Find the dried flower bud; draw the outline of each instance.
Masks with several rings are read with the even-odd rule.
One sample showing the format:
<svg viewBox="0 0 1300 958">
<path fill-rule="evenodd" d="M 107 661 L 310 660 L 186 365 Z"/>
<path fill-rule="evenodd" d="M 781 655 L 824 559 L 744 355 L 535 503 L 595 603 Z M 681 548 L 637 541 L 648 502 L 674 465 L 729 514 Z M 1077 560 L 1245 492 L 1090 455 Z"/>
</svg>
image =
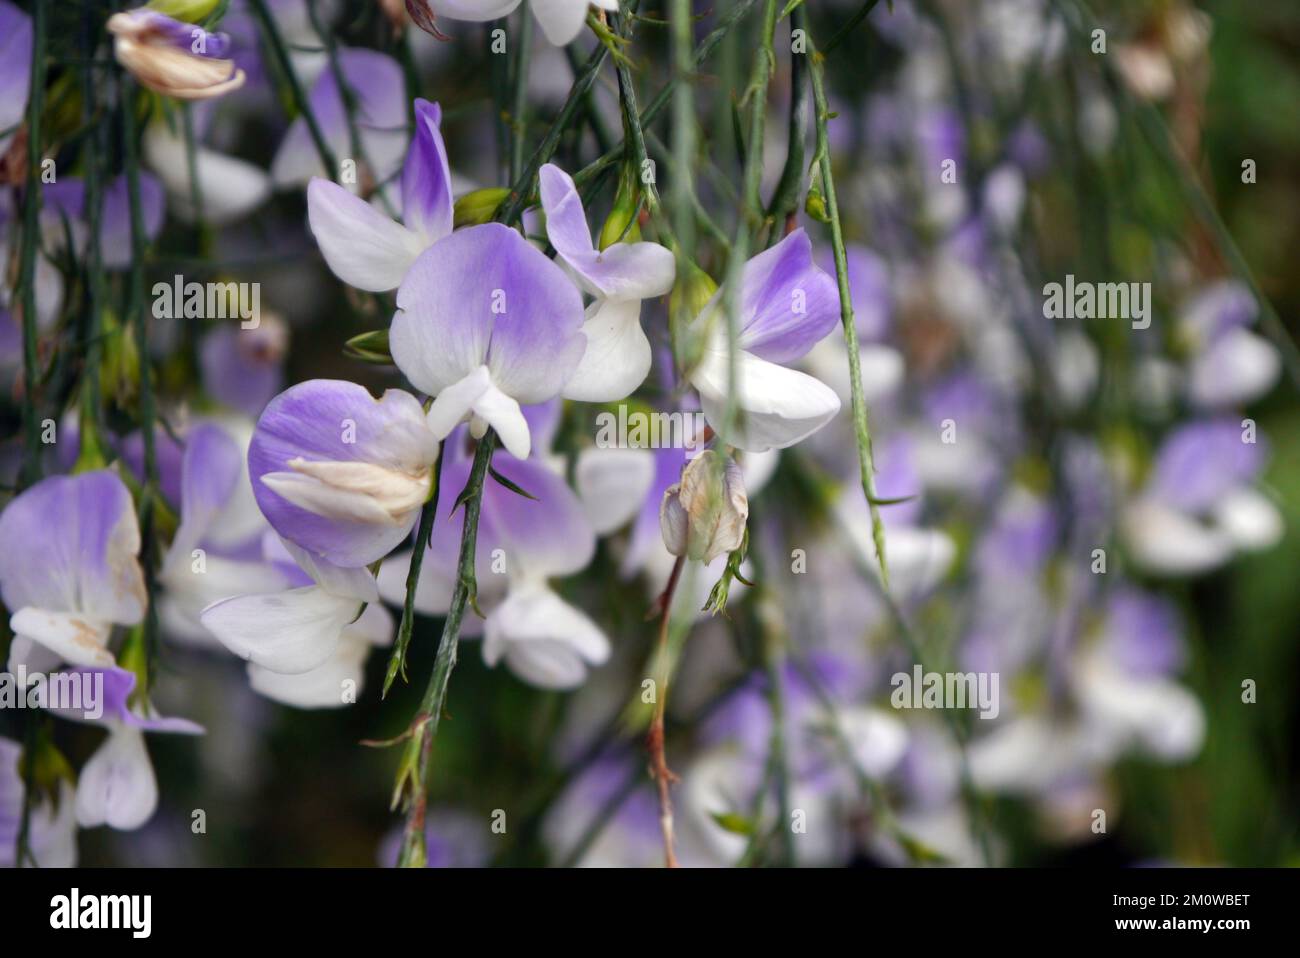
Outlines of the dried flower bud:
<svg viewBox="0 0 1300 958">
<path fill-rule="evenodd" d="M 114 53 L 117 60 L 143 86 L 158 93 L 186 100 L 209 99 L 242 87 L 246 75 L 227 57 L 232 43 L 226 34 L 208 32 L 192 24 L 184 23 L 148 9 L 141 8 L 109 17 L 106 28 L 115 36 Z"/>
<path fill-rule="evenodd" d="M 712 450 L 706 450 L 684 467 L 680 481 L 667 489 L 661 502 L 660 519 L 664 542 L 671 554 L 707 562 L 741 547 L 748 515 L 748 502 L 739 465 Z"/>
</svg>

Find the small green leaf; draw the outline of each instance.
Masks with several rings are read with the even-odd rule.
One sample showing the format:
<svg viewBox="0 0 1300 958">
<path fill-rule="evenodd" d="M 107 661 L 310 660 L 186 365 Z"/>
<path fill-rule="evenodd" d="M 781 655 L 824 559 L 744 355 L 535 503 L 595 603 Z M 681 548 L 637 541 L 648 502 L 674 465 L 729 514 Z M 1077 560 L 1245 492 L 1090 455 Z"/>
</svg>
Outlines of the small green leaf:
<svg viewBox="0 0 1300 958">
<path fill-rule="evenodd" d="M 756 833 L 757 828 L 754 822 L 739 813 L 729 812 L 725 813 L 714 812 L 710 814 L 715 823 L 725 830 L 731 833 L 746 836 L 751 836 Z"/>
<path fill-rule="evenodd" d="M 490 464 L 488 470 L 490 476 L 498 483 L 509 490 L 521 496 L 534 501 L 540 501 L 537 497 L 516 484 L 496 471 Z"/>
</svg>

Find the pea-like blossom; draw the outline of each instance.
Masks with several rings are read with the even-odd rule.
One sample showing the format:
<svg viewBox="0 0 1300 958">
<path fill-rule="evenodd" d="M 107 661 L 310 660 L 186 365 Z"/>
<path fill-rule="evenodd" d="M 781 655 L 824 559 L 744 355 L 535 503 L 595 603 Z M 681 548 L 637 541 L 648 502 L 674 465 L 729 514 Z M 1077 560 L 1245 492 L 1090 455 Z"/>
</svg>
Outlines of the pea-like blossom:
<svg viewBox="0 0 1300 958">
<path fill-rule="evenodd" d="M 229 59 L 230 39 L 225 34 L 210 33 L 195 25 L 181 22 L 146 7 L 112 15 L 105 26 L 114 36 L 114 54 L 119 63 L 142 85 L 158 93 L 186 100 L 202 100 L 222 95 L 242 87 L 246 75 Z"/>
<path fill-rule="evenodd" d="M 522 460 L 530 453 L 530 431 L 519 405 L 544 403 L 560 393 L 577 368 L 586 348 L 581 297 L 560 268 L 516 232 L 498 224 L 485 224 L 454 232 L 420 255 L 397 291 L 397 310 L 390 329 L 390 349 L 395 363 L 415 387 L 435 397 L 426 421 L 437 438 L 445 438 L 461 421 L 470 421 L 472 435 L 481 437 L 489 426 L 495 429 L 507 451 Z"/>
<path fill-rule="evenodd" d="M 548 238 L 585 293 L 595 298 L 587 309 L 583 329 L 588 343 L 582 360 L 563 392 L 568 398 L 599 403 L 621 399 L 633 392 L 645 379 L 651 367 L 652 349 L 639 321 L 641 300 L 666 295 L 675 279 L 675 258 L 668 249 L 651 242 L 617 242 L 600 251 L 595 248 L 577 188 L 569 175 L 550 163 L 540 169 L 539 180 Z"/>
<path fill-rule="evenodd" d="M 379 292 L 397 288 L 420 252 L 451 233 L 453 226 L 453 207 L 450 170 L 440 129 L 441 113 L 439 105 L 417 98 L 415 105 L 415 134 L 402 167 L 401 186 L 402 224 L 330 180 L 312 177 L 307 193 L 309 224 L 329 268 L 344 282 L 360 289 Z"/>
<path fill-rule="evenodd" d="M 312 380 L 290 388 L 270 402 L 258 423 L 249 447 L 249 473 L 257 503 L 270 525 L 285 539 L 337 566 L 357 569 L 381 558 L 406 539 L 431 488 L 433 467 L 437 460 L 438 441 L 426 424 L 424 411 L 416 397 L 400 390 L 389 390 L 377 401 L 363 387 L 346 381 Z"/>
<path fill-rule="evenodd" d="M 119 830 L 132 830 L 145 825 L 158 806 L 158 786 L 144 739 L 145 732 L 193 735 L 203 734 L 203 727 L 186 719 L 161 717 L 150 704 L 135 697 L 136 676 L 128 670 L 112 667 L 99 670 L 79 669 L 74 671 L 87 679 L 97 671 L 102 674 L 103 715 L 95 720 L 86 719 L 80 710 L 53 708 L 51 712 L 69 720 L 101 725 L 108 730 L 108 737 L 87 762 L 79 774 L 75 798 L 77 824 L 83 827 L 106 825 Z"/>
<path fill-rule="evenodd" d="M 725 428 L 728 399 L 736 405 L 736 422 L 724 439 L 733 446 L 755 452 L 791 446 L 820 429 L 840 410 L 840 399 L 825 383 L 785 365 L 799 359 L 837 326 L 839 312 L 838 292 L 834 281 L 813 263 L 811 244 L 802 228 L 745 263 L 739 290 L 734 384 L 729 356 L 728 325 L 722 288 L 713 295 L 696 321 L 711 330 L 702 358 L 689 376 L 699 394 L 703 412 L 715 431 Z"/>
<path fill-rule="evenodd" d="M 0 594 L 11 613 L 10 670 L 24 664 L 30 672 L 47 672 L 62 663 L 103 667 L 115 664 L 108 646 L 114 624 L 133 625 L 142 621 L 147 602 L 142 572 L 137 557 L 142 542 L 130 495 L 121 479 L 111 470 L 99 470 L 72 476 L 54 476 L 35 484 L 10 502 L 0 516 Z"/>
<path fill-rule="evenodd" d="M 1253 486 L 1267 459 L 1267 447 L 1230 418 L 1194 421 L 1175 429 L 1157 451 L 1149 480 L 1124 510 L 1120 520 L 1121 538 L 1134 563 L 1155 574 L 1178 576 L 1201 574 L 1223 565 L 1238 551 L 1262 551 L 1279 542 L 1285 526 L 1274 502 Z"/>
</svg>

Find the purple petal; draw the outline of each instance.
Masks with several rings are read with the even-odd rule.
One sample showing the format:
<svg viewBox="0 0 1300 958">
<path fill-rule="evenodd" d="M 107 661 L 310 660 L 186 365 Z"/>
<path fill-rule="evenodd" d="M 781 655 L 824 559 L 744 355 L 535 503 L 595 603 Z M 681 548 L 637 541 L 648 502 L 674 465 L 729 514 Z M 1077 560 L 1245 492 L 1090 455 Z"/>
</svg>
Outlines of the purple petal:
<svg viewBox="0 0 1300 958">
<path fill-rule="evenodd" d="M 28 606 L 52 612 L 74 612 L 105 623 L 135 624 L 144 615 L 145 599 L 143 576 L 136 558 L 140 545 L 140 535 L 130 494 L 118 476 L 110 470 L 99 470 L 70 477 L 58 476 L 43 480 L 13 499 L 0 515 L 0 594 L 11 613 Z"/>
<path fill-rule="evenodd" d="M 121 174 L 107 185 L 104 193 L 100 237 L 101 254 L 105 268 L 116 269 L 129 267 L 132 257 L 131 209 L 128 180 L 125 174 Z M 159 180 L 150 174 L 141 172 L 139 176 L 140 202 L 145 238 L 150 241 L 156 238 L 162 227 L 164 215 L 165 192 Z"/>
<path fill-rule="evenodd" d="M 281 387 L 283 379 L 283 359 L 287 337 L 287 327 L 263 313 L 261 324 L 255 329 L 241 329 L 232 324 L 221 325 L 206 334 L 200 344 L 200 363 L 204 388 L 213 398 L 224 404 L 254 417 L 258 416 Z"/>
<path fill-rule="evenodd" d="M 28 15 L 6 0 L 0 0 L 0 147 L 6 146 L 10 137 L 3 133 L 22 123 L 29 95 L 32 47 L 32 24 Z"/>
<path fill-rule="evenodd" d="M 1135 588 L 1123 587 L 1112 593 L 1107 604 L 1105 626 L 1105 643 L 1107 650 L 1127 671 L 1140 676 L 1170 675 L 1178 669 L 1185 657 L 1176 605 L 1165 598 L 1142 592 Z"/>
<path fill-rule="evenodd" d="M 671 288 L 675 275 L 675 259 L 670 251 L 659 245 L 645 242 L 617 243 L 602 251 L 597 251 L 594 247 L 579 194 L 571 177 L 553 164 L 546 164 L 539 172 L 540 192 L 547 220 L 547 235 L 559 255 L 576 273 L 586 289 L 595 296 L 616 299 L 641 299 L 664 295 Z"/>
<path fill-rule="evenodd" d="M 804 355 L 837 325 L 839 318 L 838 291 L 834 280 L 813 264 L 810 240 L 806 233 L 799 228 L 775 246 L 751 258 L 745 265 L 740 298 L 740 348 L 770 362 L 786 365 Z M 721 289 L 710 303 L 720 309 L 723 301 Z"/>
<path fill-rule="evenodd" d="M 514 231 L 499 224 L 487 224 L 457 231 L 418 256 L 397 293 L 397 313 L 391 327 L 391 349 L 396 364 L 416 387 L 432 395 L 463 379 L 485 363 L 497 388 L 523 404 L 540 403 L 556 396 L 580 361 L 584 348 L 582 299 L 561 269 Z"/>
<path fill-rule="evenodd" d="M 440 130 L 441 111 L 439 105 L 418 98 L 415 102 L 416 131 L 403 168 L 402 181 L 403 220 L 406 226 L 423 234 L 430 241 L 439 240 L 453 231 L 453 204 L 451 190 L 451 176 L 444 143 Z"/>
<path fill-rule="evenodd" d="M 1239 423 L 1232 420 L 1220 419 L 1189 423 L 1175 430 L 1160 446 L 1148 485 L 1148 492 L 1167 505 L 1191 512 L 1199 512 L 1209 508 L 1233 488 L 1252 481 L 1263 467 L 1267 451 L 1262 443 L 1245 443 Z"/>
<path fill-rule="evenodd" d="M 379 524 L 327 518 L 298 507 L 271 490 L 261 479 L 269 473 L 293 472 L 290 460 L 364 462 L 412 474 L 434 462 L 436 442 L 426 428 L 420 403 L 408 393 L 390 389 L 377 401 L 363 387 L 346 381 L 312 380 L 292 387 L 271 401 L 259 421 L 249 448 L 249 474 L 258 504 L 271 526 L 284 538 L 340 566 L 350 569 L 367 564 L 385 555 L 406 538 L 410 523 Z"/>
<path fill-rule="evenodd" d="M 155 454 L 160 488 L 165 499 L 172 505 L 179 508 L 182 500 L 182 481 L 184 446 L 173 438 L 161 425 L 155 428 Z M 120 452 L 122 460 L 137 481 L 144 482 L 144 444 L 142 432 L 135 432 L 126 437 L 120 444 Z"/>
<path fill-rule="evenodd" d="M 505 546 L 510 573 L 545 577 L 566 575 L 585 569 L 595 552 L 595 535 L 577 497 L 560 476 L 538 462 L 502 457 L 493 461 L 495 470 L 537 499 L 529 499 L 492 480 L 485 483 L 482 522 L 491 530 L 490 534 Z"/>
<path fill-rule="evenodd" d="M 229 501 L 242 474 L 240 448 L 222 428 L 212 424 L 200 424 L 187 434 L 182 468 L 181 519 L 171 549 L 186 557 L 205 537 L 213 521 Z"/>
</svg>

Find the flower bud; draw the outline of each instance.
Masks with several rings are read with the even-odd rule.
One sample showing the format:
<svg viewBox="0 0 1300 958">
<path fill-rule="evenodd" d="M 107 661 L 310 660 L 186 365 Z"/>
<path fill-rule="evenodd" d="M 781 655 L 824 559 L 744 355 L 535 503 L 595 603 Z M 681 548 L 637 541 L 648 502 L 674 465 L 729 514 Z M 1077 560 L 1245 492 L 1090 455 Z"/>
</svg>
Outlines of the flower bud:
<svg viewBox="0 0 1300 958">
<path fill-rule="evenodd" d="M 671 554 L 707 562 L 741 547 L 748 515 L 748 502 L 739 465 L 712 450 L 706 450 L 684 467 L 680 481 L 667 489 L 661 502 L 660 523 L 665 544 Z"/>
<path fill-rule="evenodd" d="M 613 207 L 600 232 L 598 243 L 598 248 L 602 251 L 617 242 L 637 242 L 642 238 L 637 220 L 640 204 L 640 189 L 635 177 L 635 166 L 624 163 Z"/>
<path fill-rule="evenodd" d="M 709 338 L 710 330 L 707 323 L 696 322 L 704 312 L 707 305 L 719 288 L 709 275 L 694 262 L 679 256 L 676 282 L 670 294 L 669 305 L 670 336 L 674 358 L 679 371 L 685 372 L 694 369 L 699 362 Z"/>
<path fill-rule="evenodd" d="M 148 9 L 164 15 L 173 19 L 193 23 L 199 23 L 213 13 L 218 5 L 219 0 L 151 0 L 146 5 Z"/>
<path fill-rule="evenodd" d="M 106 28 L 115 36 L 114 54 L 119 63 L 143 86 L 158 93 L 186 100 L 209 99 L 242 87 L 246 76 L 227 56 L 232 45 L 227 34 L 209 32 L 144 7 L 109 17 Z"/>
<path fill-rule="evenodd" d="M 458 229 L 467 226 L 480 225 L 491 221 L 501 203 L 509 196 L 510 189 L 502 187 L 475 190 L 457 199 L 454 204 L 454 228 Z"/>
</svg>

